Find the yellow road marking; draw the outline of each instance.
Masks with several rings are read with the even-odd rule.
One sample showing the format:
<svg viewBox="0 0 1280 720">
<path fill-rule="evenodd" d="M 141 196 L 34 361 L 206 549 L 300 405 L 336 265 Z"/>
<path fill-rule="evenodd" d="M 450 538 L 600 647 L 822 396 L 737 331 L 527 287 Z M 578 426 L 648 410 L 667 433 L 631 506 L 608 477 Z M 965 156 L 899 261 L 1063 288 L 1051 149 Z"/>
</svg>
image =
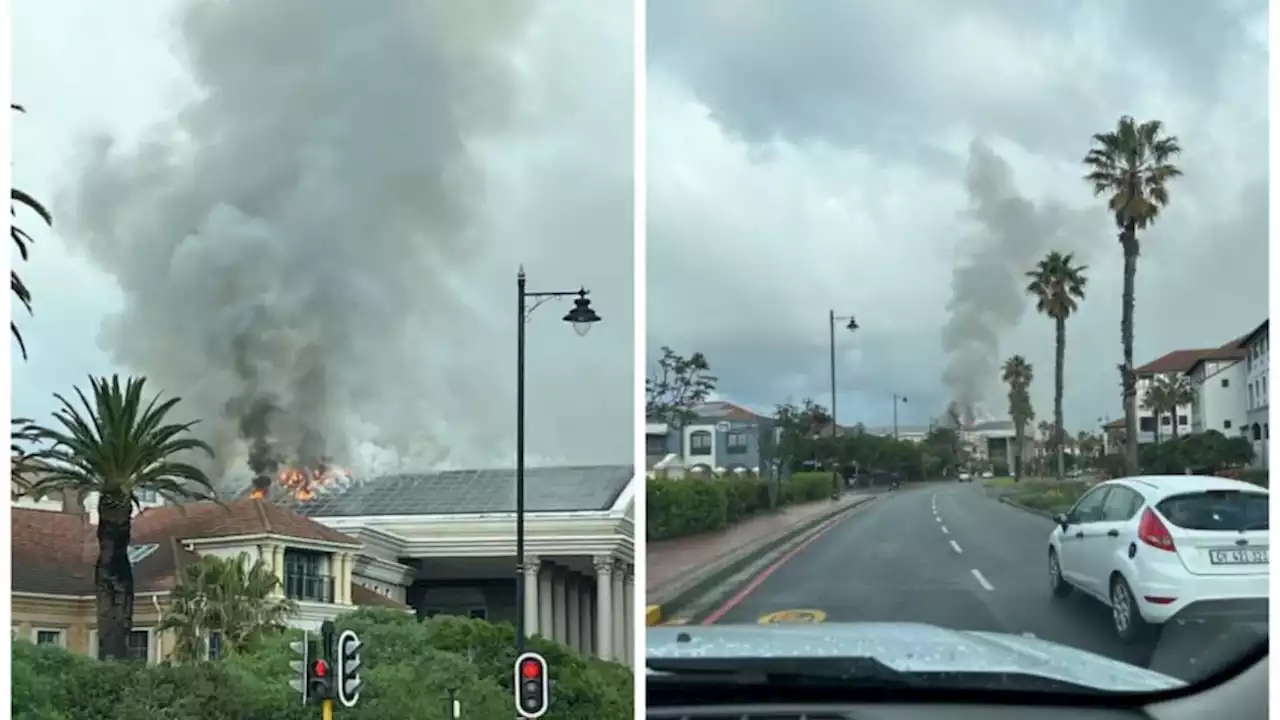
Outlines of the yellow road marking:
<svg viewBox="0 0 1280 720">
<path fill-rule="evenodd" d="M 758 621 L 760 625 L 777 624 L 815 624 L 824 622 L 827 618 L 826 613 L 820 610 L 812 609 L 794 609 L 774 612 L 761 616 Z"/>
</svg>

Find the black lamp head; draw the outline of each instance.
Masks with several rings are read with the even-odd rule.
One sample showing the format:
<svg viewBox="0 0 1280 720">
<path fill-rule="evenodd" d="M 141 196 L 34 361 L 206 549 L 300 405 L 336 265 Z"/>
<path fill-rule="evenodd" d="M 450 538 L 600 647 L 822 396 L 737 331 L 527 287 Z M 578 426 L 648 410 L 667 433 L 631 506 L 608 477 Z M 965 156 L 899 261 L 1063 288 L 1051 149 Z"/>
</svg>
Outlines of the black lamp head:
<svg viewBox="0 0 1280 720">
<path fill-rule="evenodd" d="M 585 336 L 590 329 L 592 324 L 599 322 L 601 318 L 590 305 L 586 289 L 581 289 L 574 301 L 574 307 L 563 317 L 563 321 L 571 323 L 579 336 Z"/>
<path fill-rule="evenodd" d="M 855 318 L 851 317 L 848 322 L 847 326 L 846 326 L 848 330 L 852 331 L 860 329 Z"/>
</svg>

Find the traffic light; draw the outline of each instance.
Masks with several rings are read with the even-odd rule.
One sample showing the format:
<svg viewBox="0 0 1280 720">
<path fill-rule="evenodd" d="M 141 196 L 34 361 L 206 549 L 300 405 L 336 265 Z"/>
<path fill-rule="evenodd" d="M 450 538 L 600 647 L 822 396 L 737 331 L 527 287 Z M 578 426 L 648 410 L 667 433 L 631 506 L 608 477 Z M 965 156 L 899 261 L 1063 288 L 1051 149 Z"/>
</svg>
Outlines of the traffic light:
<svg viewBox="0 0 1280 720">
<path fill-rule="evenodd" d="M 546 713 L 549 705 L 549 686 L 547 664 L 544 658 L 537 653 L 527 652 L 517 658 L 515 664 L 515 691 L 517 711 L 522 718 L 540 718 Z"/>
<path fill-rule="evenodd" d="M 350 630 L 345 630 L 339 636 L 337 646 L 337 698 L 347 708 L 355 707 L 359 699 L 362 682 L 359 676 L 359 670 L 361 665 L 360 652 L 362 644 L 355 632 Z"/>
<path fill-rule="evenodd" d="M 321 658 L 316 658 L 311 660 L 309 667 L 308 680 L 308 697 L 323 700 L 332 699 L 332 675 L 329 662 Z"/>
<path fill-rule="evenodd" d="M 290 648 L 300 656 L 296 659 L 290 661 L 290 666 L 297 676 L 289 682 L 291 686 L 300 693 L 303 705 L 307 705 L 308 699 L 310 667 L 309 661 L 310 643 L 310 634 L 304 630 L 302 640 L 290 642 Z"/>
</svg>

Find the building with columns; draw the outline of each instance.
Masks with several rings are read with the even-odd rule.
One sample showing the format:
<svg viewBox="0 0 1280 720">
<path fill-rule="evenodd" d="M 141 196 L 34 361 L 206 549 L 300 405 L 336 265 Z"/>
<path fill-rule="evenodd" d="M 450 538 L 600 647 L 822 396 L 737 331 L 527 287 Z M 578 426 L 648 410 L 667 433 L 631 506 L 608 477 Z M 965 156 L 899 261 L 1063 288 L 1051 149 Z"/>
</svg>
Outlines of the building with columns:
<svg viewBox="0 0 1280 720">
<path fill-rule="evenodd" d="M 516 554 L 514 470 L 464 470 L 388 476 L 319 490 L 313 499 L 284 501 L 292 511 L 358 540 L 363 548 L 355 555 L 352 582 L 396 603 L 403 603 L 423 618 L 447 613 L 515 624 L 518 612 L 524 615 L 526 632 L 544 636 L 598 657 L 631 663 L 636 599 L 634 564 L 634 503 L 637 487 L 631 465 L 530 468 L 526 470 L 525 556 L 522 564 Z M 517 607 L 516 581 L 522 574 L 526 589 L 522 607 Z"/>
</svg>

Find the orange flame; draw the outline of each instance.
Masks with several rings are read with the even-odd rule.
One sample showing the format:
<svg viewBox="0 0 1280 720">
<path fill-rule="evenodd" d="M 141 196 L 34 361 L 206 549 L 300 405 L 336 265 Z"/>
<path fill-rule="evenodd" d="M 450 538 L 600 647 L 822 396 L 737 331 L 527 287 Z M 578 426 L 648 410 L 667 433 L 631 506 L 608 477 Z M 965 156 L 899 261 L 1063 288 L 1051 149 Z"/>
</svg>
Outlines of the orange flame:
<svg viewBox="0 0 1280 720">
<path fill-rule="evenodd" d="M 254 499 L 265 499 L 266 495 L 266 491 L 262 489 L 254 488 L 251 492 L 250 497 Z"/>
<path fill-rule="evenodd" d="M 333 465 L 321 465 L 314 468 L 307 468 L 289 467 L 280 471 L 279 478 L 281 485 L 293 494 L 296 500 L 305 501 L 312 499 L 316 496 L 315 489 L 335 483 L 341 479 L 350 478 L 350 473 L 343 468 Z"/>
</svg>

